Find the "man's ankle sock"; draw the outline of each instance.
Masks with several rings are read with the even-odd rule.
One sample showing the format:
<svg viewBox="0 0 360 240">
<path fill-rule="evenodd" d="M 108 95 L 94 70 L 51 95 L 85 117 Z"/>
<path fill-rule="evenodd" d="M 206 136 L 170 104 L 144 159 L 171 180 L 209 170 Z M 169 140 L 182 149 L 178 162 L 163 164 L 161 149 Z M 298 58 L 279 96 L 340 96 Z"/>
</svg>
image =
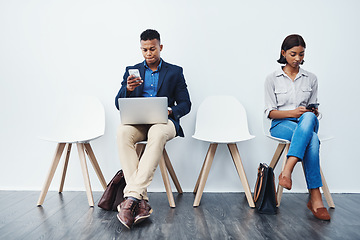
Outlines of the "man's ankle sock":
<svg viewBox="0 0 360 240">
<path fill-rule="evenodd" d="M 139 202 L 140 200 L 134 197 L 129 196 L 129 197 L 126 198 L 133 200 L 134 201 L 135 201 Z"/>
</svg>

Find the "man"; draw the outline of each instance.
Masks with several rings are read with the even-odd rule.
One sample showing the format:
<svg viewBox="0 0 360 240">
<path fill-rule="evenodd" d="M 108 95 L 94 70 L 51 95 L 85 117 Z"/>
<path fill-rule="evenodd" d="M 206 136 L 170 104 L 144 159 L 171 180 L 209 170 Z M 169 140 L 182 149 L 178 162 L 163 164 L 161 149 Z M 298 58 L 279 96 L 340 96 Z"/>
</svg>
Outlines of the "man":
<svg viewBox="0 0 360 240">
<path fill-rule="evenodd" d="M 164 147 L 167 141 L 177 136 L 184 136 L 183 131 L 179 123 L 179 119 L 190 111 L 191 105 L 190 99 L 182 68 L 178 66 L 167 63 L 160 58 L 160 54 L 163 48 L 160 39 L 159 33 L 155 30 L 147 29 L 140 35 L 141 50 L 145 60 L 141 63 L 126 68 L 121 87 L 115 99 L 115 105 L 119 109 L 118 102 L 118 98 L 133 97 L 168 97 L 168 124 L 137 125 L 126 125 L 120 124 L 117 133 L 117 141 L 120 160 L 127 185 L 124 190 L 124 195 L 125 199 L 118 207 L 119 212 L 117 216 L 120 222 L 129 229 L 136 224 L 149 217 L 152 212 L 147 195 L 147 188 L 150 184 L 163 152 Z M 135 143 L 143 140 L 147 140 L 147 145 L 140 162 L 135 150 Z M 136 77 L 128 73 L 128 69 L 138 69 L 140 73 L 140 77 Z"/>
</svg>

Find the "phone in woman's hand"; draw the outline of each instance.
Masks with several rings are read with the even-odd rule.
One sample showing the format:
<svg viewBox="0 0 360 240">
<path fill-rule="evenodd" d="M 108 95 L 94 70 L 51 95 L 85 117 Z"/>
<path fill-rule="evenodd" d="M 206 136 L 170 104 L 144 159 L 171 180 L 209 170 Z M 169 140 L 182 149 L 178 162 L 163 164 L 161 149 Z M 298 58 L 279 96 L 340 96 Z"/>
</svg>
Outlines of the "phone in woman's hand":
<svg viewBox="0 0 360 240">
<path fill-rule="evenodd" d="M 319 105 L 319 103 L 314 103 L 312 104 L 308 104 L 306 107 L 306 109 L 310 110 L 317 109 Z"/>
</svg>

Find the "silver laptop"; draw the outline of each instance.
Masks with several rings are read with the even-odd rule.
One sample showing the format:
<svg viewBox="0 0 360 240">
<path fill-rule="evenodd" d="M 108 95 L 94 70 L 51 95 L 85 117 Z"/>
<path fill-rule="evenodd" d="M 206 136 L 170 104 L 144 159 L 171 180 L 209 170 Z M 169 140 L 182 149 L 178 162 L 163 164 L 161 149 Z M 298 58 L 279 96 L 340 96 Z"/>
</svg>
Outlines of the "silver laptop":
<svg viewBox="0 0 360 240">
<path fill-rule="evenodd" d="M 167 111 L 168 104 L 167 97 L 143 97 L 139 98 L 119 98 L 118 100 L 120 113 L 121 123 L 124 124 L 148 124 L 163 123 L 167 123 L 168 119 L 168 109 Z"/>
</svg>

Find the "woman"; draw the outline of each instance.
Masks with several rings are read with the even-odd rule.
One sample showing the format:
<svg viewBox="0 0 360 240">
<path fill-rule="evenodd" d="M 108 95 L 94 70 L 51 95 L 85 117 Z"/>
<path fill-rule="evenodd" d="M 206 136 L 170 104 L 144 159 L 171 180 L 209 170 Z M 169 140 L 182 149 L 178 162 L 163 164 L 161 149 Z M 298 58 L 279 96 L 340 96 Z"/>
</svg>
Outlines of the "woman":
<svg viewBox="0 0 360 240">
<path fill-rule="evenodd" d="M 288 152 L 286 165 L 279 177 L 279 184 L 290 191 L 292 184 L 291 175 L 295 166 L 298 161 L 302 161 L 303 165 L 308 189 L 310 190 L 310 199 L 307 206 L 316 218 L 324 220 L 330 220 L 330 216 L 323 204 L 321 194 L 319 189 L 322 185 L 320 170 L 319 155 L 319 149 L 320 143 L 317 134 L 319 123 L 317 118 L 318 114 L 317 104 L 318 83 L 315 75 L 299 67 L 304 63 L 304 56 L 306 46 L 302 36 L 294 34 L 286 37 L 283 42 L 281 49 L 280 58 L 278 62 L 286 65 L 268 76 L 265 83 L 265 113 L 268 118 L 272 120 L 270 131 L 271 135 L 275 137 L 291 141 L 290 147 Z M 310 103 L 315 105 L 309 107 Z"/>
</svg>

